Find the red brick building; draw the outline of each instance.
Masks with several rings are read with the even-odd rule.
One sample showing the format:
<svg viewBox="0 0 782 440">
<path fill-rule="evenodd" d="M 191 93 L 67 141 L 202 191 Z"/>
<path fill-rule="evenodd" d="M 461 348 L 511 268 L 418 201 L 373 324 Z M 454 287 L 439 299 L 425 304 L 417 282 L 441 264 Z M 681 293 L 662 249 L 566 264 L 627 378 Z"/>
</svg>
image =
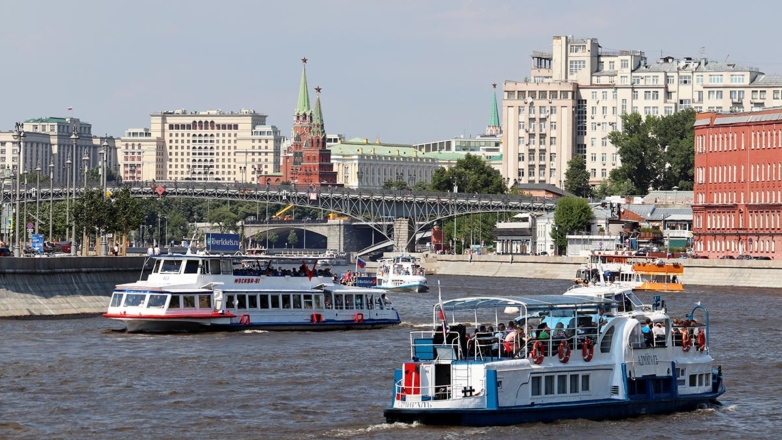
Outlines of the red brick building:
<svg viewBox="0 0 782 440">
<path fill-rule="evenodd" d="M 726 255 L 767 256 L 778 260 L 782 243 L 782 108 L 755 112 L 727 114 L 701 113 L 696 116 L 695 129 L 695 153 L 693 218 L 694 252 L 714 259 Z"/>
<path fill-rule="evenodd" d="M 320 88 L 316 87 L 317 96 L 314 110 L 310 109 L 310 105 L 306 74 L 306 57 L 304 60 L 297 108 L 294 113 L 293 134 L 292 143 L 283 156 L 282 171 L 284 181 L 302 185 L 324 186 L 328 185 L 335 186 L 337 182 L 337 172 L 333 170 L 330 150 L 326 148 L 326 138 L 320 100 Z"/>
</svg>

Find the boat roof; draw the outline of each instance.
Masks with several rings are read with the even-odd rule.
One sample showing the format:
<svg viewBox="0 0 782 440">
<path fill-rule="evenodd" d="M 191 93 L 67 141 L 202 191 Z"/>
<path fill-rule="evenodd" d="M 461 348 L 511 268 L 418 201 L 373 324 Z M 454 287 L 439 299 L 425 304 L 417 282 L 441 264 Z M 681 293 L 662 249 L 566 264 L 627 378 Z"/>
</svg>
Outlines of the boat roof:
<svg viewBox="0 0 782 440">
<path fill-rule="evenodd" d="M 287 256 L 281 255 L 259 254 L 257 255 L 236 253 L 238 254 L 166 254 L 150 256 L 148 258 L 157 259 L 213 259 L 218 258 L 236 260 L 259 260 L 290 261 L 316 261 L 322 257 L 316 256 Z"/>
<path fill-rule="evenodd" d="M 530 312 L 548 310 L 556 308 L 592 308 L 616 304 L 616 301 L 597 297 L 585 296 L 541 295 L 534 296 L 506 297 L 474 297 L 462 298 L 445 301 L 442 304 L 444 311 L 451 311 L 485 309 L 491 309 L 509 307 L 524 307 Z M 437 303 L 434 307 L 438 307 Z"/>
</svg>

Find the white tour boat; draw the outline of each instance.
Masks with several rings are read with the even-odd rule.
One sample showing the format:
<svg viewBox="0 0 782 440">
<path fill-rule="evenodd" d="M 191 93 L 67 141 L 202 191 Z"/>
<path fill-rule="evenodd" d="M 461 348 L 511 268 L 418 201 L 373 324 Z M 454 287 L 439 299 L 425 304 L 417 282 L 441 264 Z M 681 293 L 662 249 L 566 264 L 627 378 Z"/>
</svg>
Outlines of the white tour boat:
<svg viewBox="0 0 782 440">
<path fill-rule="evenodd" d="M 377 290 L 334 284 L 329 270 L 318 270 L 307 267 L 307 262 L 300 259 L 285 260 L 275 255 L 274 263 L 302 264 L 298 269 L 273 268 L 268 256 L 252 255 L 160 255 L 153 258 L 154 265 L 147 279 L 115 286 L 105 317 L 123 321 L 130 332 L 154 332 L 262 329 L 267 330 L 327 330 L 370 329 L 396 325 L 401 322 L 398 313 Z"/>
<path fill-rule="evenodd" d="M 725 392 L 721 368 L 714 369 L 709 343 L 708 311 L 698 304 L 687 317 L 688 327 L 675 327 L 658 297 L 653 305 L 642 305 L 628 289 L 621 291 L 606 287 L 575 294 L 520 297 L 472 297 L 450 300 L 434 306 L 433 314 L 436 330 L 410 333 L 410 358 L 395 374 L 391 406 L 383 411 L 387 422 L 418 422 L 428 424 L 487 426 L 583 418 L 592 420 L 615 419 L 648 414 L 661 414 L 695 409 L 712 403 Z M 450 316 L 452 322 L 477 321 L 497 324 L 507 307 L 519 310 L 512 322 L 523 329 L 530 324 L 535 329 L 523 339 L 503 333 L 477 333 L 468 341 L 464 327 L 452 324 L 448 330 L 442 330 L 445 319 L 440 309 Z M 618 302 L 608 298 L 622 291 L 630 295 Z M 647 318 L 657 330 L 643 330 Z M 628 307 L 625 299 L 633 303 Z"/>
<path fill-rule="evenodd" d="M 588 262 L 580 267 L 576 275 L 576 281 L 580 283 L 610 282 L 629 286 L 638 291 L 683 291 L 682 277 L 685 269 L 678 261 L 674 261 L 634 256 L 627 252 L 615 251 L 617 252 L 602 251 L 590 254 Z"/>
<path fill-rule="evenodd" d="M 429 290 L 424 268 L 420 266 L 419 258 L 408 255 L 399 255 L 393 258 L 378 260 L 379 264 L 376 275 L 376 284 L 375 288 L 386 290 L 392 292 L 413 292 L 418 293 L 425 292 Z"/>
</svg>

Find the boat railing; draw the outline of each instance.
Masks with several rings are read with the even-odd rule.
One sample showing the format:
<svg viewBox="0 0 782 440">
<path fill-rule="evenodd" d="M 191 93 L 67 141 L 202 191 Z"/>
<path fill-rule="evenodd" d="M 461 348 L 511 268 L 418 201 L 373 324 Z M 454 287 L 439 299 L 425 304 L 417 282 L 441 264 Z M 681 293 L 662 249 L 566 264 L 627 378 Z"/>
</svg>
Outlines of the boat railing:
<svg viewBox="0 0 782 440">
<path fill-rule="evenodd" d="M 446 400 L 451 398 L 452 385 L 431 385 L 427 386 L 415 385 L 405 385 L 404 378 L 396 382 L 394 395 L 396 400 L 419 400 L 423 401 L 432 400 Z M 476 397 L 480 394 L 474 394 Z"/>
</svg>

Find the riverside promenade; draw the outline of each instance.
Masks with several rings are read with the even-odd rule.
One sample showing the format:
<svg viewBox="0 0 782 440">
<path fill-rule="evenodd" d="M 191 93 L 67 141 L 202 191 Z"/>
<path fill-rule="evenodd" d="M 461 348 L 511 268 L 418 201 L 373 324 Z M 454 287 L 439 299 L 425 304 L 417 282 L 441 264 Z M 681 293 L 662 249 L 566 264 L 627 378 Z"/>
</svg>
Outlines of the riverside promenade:
<svg viewBox="0 0 782 440">
<path fill-rule="evenodd" d="M 562 257 L 503 255 L 443 255 L 421 254 L 423 265 L 429 273 L 437 275 L 456 275 L 574 280 L 578 268 L 587 261 L 585 257 Z M 771 288 L 782 288 L 782 260 L 721 260 L 699 259 L 670 259 L 684 265 L 684 274 L 681 278 L 686 290 L 686 285 L 725 286 Z"/>
<path fill-rule="evenodd" d="M 98 314 L 106 311 L 111 293 L 116 284 L 132 282 L 139 279 L 145 257 L 56 257 L 52 258 L 0 258 L 0 317 L 49 317 L 73 315 Z"/>
</svg>

